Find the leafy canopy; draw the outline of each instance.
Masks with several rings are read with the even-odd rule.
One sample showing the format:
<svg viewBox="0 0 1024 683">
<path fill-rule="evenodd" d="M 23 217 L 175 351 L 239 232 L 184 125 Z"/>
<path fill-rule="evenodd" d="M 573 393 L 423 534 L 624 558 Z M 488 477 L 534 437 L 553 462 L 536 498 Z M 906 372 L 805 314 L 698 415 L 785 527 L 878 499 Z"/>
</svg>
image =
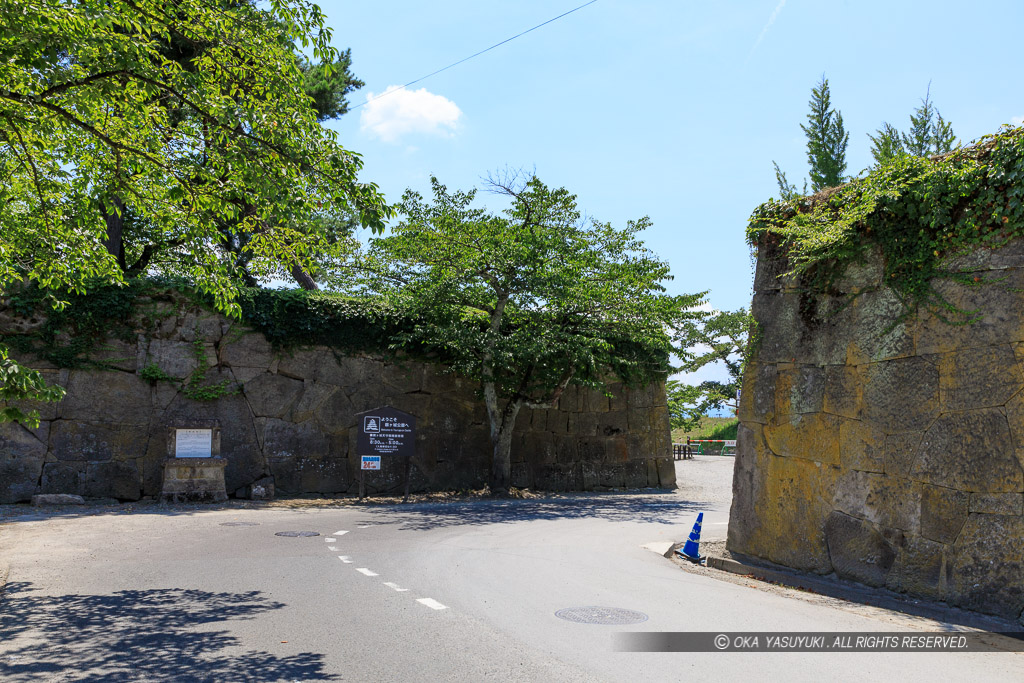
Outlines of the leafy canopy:
<svg viewBox="0 0 1024 683">
<path fill-rule="evenodd" d="M 738 408 L 738 394 L 742 384 L 742 374 L 747 352 L 748 337 L 753 321 L 748 312 L 742 308 L 736 311 L 715 311 L 694 327 L 691 339 L 691 355 L 685 359 L 679 370 L 692 373 L 711 365 L 721 364 L 727 372 L 727 381 L 708 380 L 696 385 L 687 385 L 679 381 L 670 381 L 667 386 L 670 416 L 673 428 L 691 429 L 699 426 L 702 417 L 707 416 L 710 411 L 728 407 L 734 409 Z"/>
<path fill-rule="evenodd" d="M 253 256 L 248 267 L 258 275 L 309 262 L 314 254 L 334 247 L 295 225 L 328 206 L 354 211 L 367 226 L 382 228 L 384 203 L 374 187 L 357 183 L 360 158 L 338 145 L 335 134 L 317 124 L 317 113 L 304 87 L 308 79 L 293 53 L 296 47 L 308 49 L 323 65 L 316 78 L 327 79 L 338 57 L 318 7 L 306 0 L 273 0 L 265 10 L 247 2 L 131 0 L 37 0 L 0 5 L 0 197 L 6 209 L 0 216 L 0 287 L 25 276 L 45 287 L 82 290 L 92 278 L 121 279 L 115 259 L 104 251 L 105 226 L 100 209 L 119 204 L 146 223 L 148 242 L 133 247 L 158 249 L 163 257 L 153 264 L 160 270 L 184 276 L 229 308 L 235 285 L 231 262 L 209 247 L 218 241 L 214 220 L 244 223 Z M 173 48 L 188 45 L 195 57 L 181 61 Z"/>
<path fill-rule="evenodd" d="M 703 294 L 668 296 L 663 283 L 670 278 L 668 265 L 646 250 L 637 235 L 651 223 L 645 217 L 621 229 L 583 218 L 573 195 L 563 188 L 551 189 L 535 177 L 522 178 L 513 175 L 490 182 L 490 187 L 510 203 L 500 215 L 473 206 L 475 192 L 450 191 L 433 177 L 433 201 L 428 203 L 417 192 L 406 192 L 399 210 L 403 218 L 389 237 L 373 240 L 367 264 L 376 275 L 371 287 L 385 294 L 399 310 L 418 311 L 422 321 L 402 342 L 443 348 L 455 370 L 480 382 L 488 410 L 495 451 L 494 487 L 499 491 L 508 488 L 508 459 L 512 428 L 520 407 L 550 407 L 569 384 L 600 388 L 612 375 L 632 383 L 664 378 L 675 342 L 688 336 Z"/>
<path fill-rule="evenodd" d="M 231 225 L 246 238 L 247 272 L 256 277 L 323 267 L 324 257 L 347 246 L 333 235 L 307 228 L 324 214 L 355 214 L 362 224 L 380 230 L 388 211 L 375 186 L 358 183 L 359 157 L 339 145 L 333 132 L 321 127 L 308 88 L 325 96 L 321 106 L 335 114 L 344 103 L 331 96 L 336 68 L 347 67 L 346 56 L 333 48 L 319 8 L 307 0 L 273 0 L 264 6 L 245 1 L 175 0 L 28 0 L 0 3 L 0 241 L 0 293 L 27 282 L 53 292 L 84 292 L 98 282 L 124 282 L 126 262 L 144 263 L 149 270 L 182 277 L 213 298 L 219 308 L 233 312 L 240 266 L 220 249 L 219 225 Z M 38 374 L 3 356 L 3 399 L 55 397 Z M 124 242 L 128 258 L 109 247 L 107 219 L 131 216 L 137 239 Z M 295 51 L 308 50 L 319 66 L 303 65 Z M 24 417 L 4 407 L 0 419 Z"/>
</svg>

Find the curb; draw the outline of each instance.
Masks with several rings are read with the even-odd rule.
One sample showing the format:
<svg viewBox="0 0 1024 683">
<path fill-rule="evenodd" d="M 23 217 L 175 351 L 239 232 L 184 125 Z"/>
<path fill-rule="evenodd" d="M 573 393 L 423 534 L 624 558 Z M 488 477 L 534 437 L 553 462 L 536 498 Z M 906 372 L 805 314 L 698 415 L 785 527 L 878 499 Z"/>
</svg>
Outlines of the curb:
<svg viewBox="0 0 1024 683">
<path fill-rule="evenodd" d="M 834 577 L 814 576 L 793 571 L 768 567 L 754 561 L 746 561 L 715 556 L 708 556 L 707 567 L 811 593 L 933 620 L 988 631 L 1020 631 L 1020 626 L 1007 619 L 965 610 L 922 598 L 915 598 L 886 589 L 851 583 Z"/>
</svg>

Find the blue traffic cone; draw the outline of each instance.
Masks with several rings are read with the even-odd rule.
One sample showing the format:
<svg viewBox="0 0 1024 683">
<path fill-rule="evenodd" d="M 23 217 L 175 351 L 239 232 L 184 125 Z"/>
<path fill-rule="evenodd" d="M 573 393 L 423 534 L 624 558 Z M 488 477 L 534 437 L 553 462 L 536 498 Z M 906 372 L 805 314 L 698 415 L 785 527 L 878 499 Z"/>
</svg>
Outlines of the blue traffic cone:
<svg viewBox="0 0 1024 683">
<path fill-rule="evenodd" d="M 699 545 L 703 513 L 699 513 L 688 539 L 685 543 L 682 549 L 677 549 L 677 554 L 684 558 L 696 563 L 701 563 L 703 559 L 699 554 Z"/>
</svg>

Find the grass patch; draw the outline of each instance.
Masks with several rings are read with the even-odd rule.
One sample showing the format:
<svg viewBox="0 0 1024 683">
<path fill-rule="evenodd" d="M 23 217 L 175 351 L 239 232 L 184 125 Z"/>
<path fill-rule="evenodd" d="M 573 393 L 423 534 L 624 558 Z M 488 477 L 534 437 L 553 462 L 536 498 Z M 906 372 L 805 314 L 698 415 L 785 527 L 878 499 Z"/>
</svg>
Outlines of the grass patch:
<svg viewBox="0 0 1024 683">
<path fill-rule="evenodd" d="M 734 417 L 703 417 L 699 427 L 688 431 L 677 429 L 672 431 L 672 437 L 673 443 L 685 443 L 687 438 L 694 439 L 715 439 L 732 440 L 736 439 L 739 420 Z"/>
</svg>

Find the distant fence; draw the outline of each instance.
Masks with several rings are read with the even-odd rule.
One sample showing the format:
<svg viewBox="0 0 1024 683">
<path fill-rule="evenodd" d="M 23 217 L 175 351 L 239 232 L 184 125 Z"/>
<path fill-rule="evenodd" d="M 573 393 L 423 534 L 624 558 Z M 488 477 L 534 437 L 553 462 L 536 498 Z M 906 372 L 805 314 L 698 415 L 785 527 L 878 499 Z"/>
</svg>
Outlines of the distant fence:
<svg viewBox="0 0 1024 683">
<path fill-rule="evenodd" d="M 718 440 L 710 439 L 696 440 L 688 438 L 686 443 L 673 443 L 672 447 L 673 457 L 676 460 L 692 458 L 694 454 L 711 455 L 734 456 L 736 452 L 736 440 Z"/>
</svg>

